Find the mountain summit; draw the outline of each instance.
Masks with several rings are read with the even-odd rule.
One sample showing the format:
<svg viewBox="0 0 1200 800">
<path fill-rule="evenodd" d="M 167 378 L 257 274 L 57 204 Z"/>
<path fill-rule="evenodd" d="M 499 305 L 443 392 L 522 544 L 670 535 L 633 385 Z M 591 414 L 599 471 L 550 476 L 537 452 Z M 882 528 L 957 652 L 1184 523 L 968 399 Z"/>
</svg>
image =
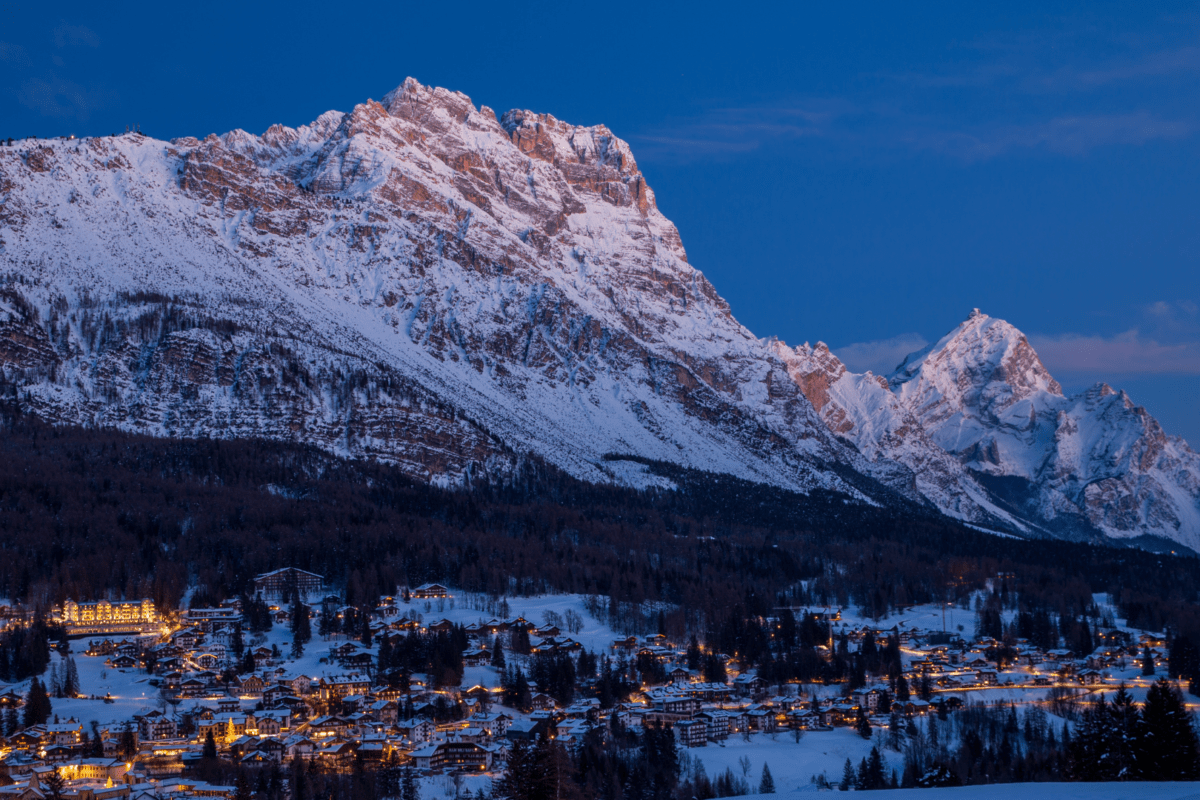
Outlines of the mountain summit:
<svg viewBox="0 0 1200 800">
<path fill-rule="evenodd" d="M 0 362 L 5 390 L 27 411 L 56 422 L 109 426 L 161 436 L 259 437 L 309 443 L 338 454 L 386 460 L 427 481 L 448 485 L 511 471 L 529 454 L 587 480 L 670 487 L 646 462 L 669 462 L 805 492 L 830 489 L 862 502 L 928 504 L 967 522 L 1024 535 L 1161 537 L 1200 548 L 1196 456 L 1126 398 L 1103 388 L 1067 399 L 1018 330 L 978 313 L 891 376 L 854 375 L 822 344 L 794 348 L 750 334 L 688 257 L 673 224 L 662 215 L 629 147 L 604 126 L 581 127 L 526 110 L 497 115 L 464 95 L 409 79 L 377 101 L 323 114 L 307 126 L 160 141 L 136 135 L 0 147 Z"/>
</svg>

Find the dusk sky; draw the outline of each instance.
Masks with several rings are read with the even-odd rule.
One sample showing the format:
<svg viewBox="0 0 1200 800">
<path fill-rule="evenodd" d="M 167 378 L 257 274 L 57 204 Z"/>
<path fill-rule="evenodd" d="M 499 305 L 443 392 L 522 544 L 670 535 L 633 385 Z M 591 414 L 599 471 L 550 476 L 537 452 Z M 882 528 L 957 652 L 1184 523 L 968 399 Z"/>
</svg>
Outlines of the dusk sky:
<svg viewBox="0 0 1200 800">
<path fill-rule="evenodd" d="M 0 14 L 0 137 L 107 134 L 135 125 L 159 138 L 307 123 L 324 111 L 379 98 L 407 77 L 464 92 L 478 105 L 543 111 L 577 124 L 603 123 L 629 142 L 664 214 L 678 225 L 691 262 L 705 272 L 750 330 L 793 343 L 824 340 L 854 368 L 887 373 L 906 353 L 938 338 L 977 307 L 1026 331 L 1053 374 L 1071 391 L 1101 380 L 1126 390 L 1173 432 L 1200 446 L 1200 15 L 1195 4 L 1005 3 L 983 12 L 974 5 L 681 3 L 287 4 L 60 3 L 51 6 L 9 3 Z"/>
</svg>

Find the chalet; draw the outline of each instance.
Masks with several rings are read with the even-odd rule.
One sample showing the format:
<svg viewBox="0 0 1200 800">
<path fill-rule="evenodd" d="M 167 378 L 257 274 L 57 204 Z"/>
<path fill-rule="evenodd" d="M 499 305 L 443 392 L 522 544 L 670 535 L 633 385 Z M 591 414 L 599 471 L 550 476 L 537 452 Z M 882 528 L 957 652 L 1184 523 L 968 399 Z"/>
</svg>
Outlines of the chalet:
<svg viewBox="0 0 1200 800">
<path fill-rule="evenodd" d="M 42 745 L 53 745 L 71 747 L 78 745 L 82 741 L 83 731 L 83 725 L 71 719 L 68 723 L 60 724 L 48 724 L 43 726 L 44 732 L 42 739 Z"/>
<path fill-rule="evenodd" d="M 487 735 L 493 737 L 504 737 L 513 718 L 504 713 L 481 713 L 473 714 L 468 721 L 473 726 L 477 726 L 484 730 Z"/>
<path fill-rule="evenodd" d="M 686 669 L 682 667 L 678 667 L 668 672 L 668 677 L 672 683 L 686 683 L 690 681 L 693 675 Z"/>
<path fill-rule="evenodd" d="M 343 659 L 362 651 L 361 645 L 355 642 L 346 642 L 330 648 L 330 657 L 340 662 Z"/>
<path fill-rule="evenodd" d="M 751 731 L 767 733 L 775 733 L 777 729 L 777 721 L 775 712 L 767 709 L 758 708 L 747 712 L 746 715 L 747 722 Z"/>
<path fill-rule="evenodd" d="M 490 663 L 491 657 L 491 653 L 485 649 L 468 650 L 463 652 L 463 662 L 464 666 L 484 666 Z"/>
<path fill-rule="evenodd" d="M 152 711 L 146 714 L 136 715 L 134 718 L 138 725 L 138 735 L 140 740 L 146 741 L 173 738 L 177 735 L 177 727 L 176 722 L 158 711 Z"/>
<path fill-rule="evenodd" d="M 397 721 L 394 726 L 398 734 L 406 738 L 411 742 L 418 743 L 429 741 L 434 735 L 436 728 L 432 722 L 426 719 L 414 719 Z"/>
<path fill-rule="evenodd" d="M 251 675 L 242 680 L 240 691 L 242 695 L 249 696 L 261 696 L 266 686 L 266 681 L 261 677 L 257 675 Z"/>
<path fill-rule="evenodd" d="M 848 726 L 855 724 L 858 716 L 858 708 L 848 703 L 834 704 L 820 712 L 821 725 L 829 727 Z"/>
<path fill-rule="evenodd" d="M 366 694 L 370 689 L 370 681 L 363 677 L 356 675 L 350 675 L 328 679 L 322 678 L 319 683 L 318 688 L 319 695 L 322 700 L 340 699 L 353 694 Z"/>
<path fill-rule="evenodd" d="M 316 594 L 323 590 L 324 582 L 323 576 L 293 567 L 288 567 L 255 576 L 255 591 L 267 598 L 283 598 L 294 590 L 304 597 L 312 594 Z"/>
<path fill-rule="evenodd" d="M 515 741 L 535 741 L 539 738 L 549 736 L 552 726 L 549 719 L 543 718 L 541 719 L 515 719 L 508 725 L 505 736 L 509 739 Z"/>
<path fill-rule="evenodd" d="M 555 700 L 550 696 L 542 693 L 538 693 L 533 695 L 531 702 L 533 711 L 549 711 L 555 709 Z"/>
<path fill-rule="evenodd" d="M 256 670 L 271 666 L 274 662 L 275 657 L 274 652 L 270 647 L 260 646 L 251 651 Z"/>
<path fill-rule="evenodd" d="M 852 696 L 855 702 L 866 709 L 868 713 L 875 713 L 881 702 L 883 695 L 883 691 L 877 688 L 872 688 L 855 691 Z"/>
<path fill-rule="evenodd" d="M 706 721 L 695 719 L 678 722 L 674 727 L 677 738 L 682 745 L 689 748 L 706 746 L 708 739 L 708 726 Z"/>
<path fill-rule="evenodd" d="M 688 696 L 670 696 L 664 698 L 661 702 L 661 710 L 666 713 L 681 718 L 686 718 L 690 719 L 699 709 L 699 703 L 695 698 Z"/>
<path fill-rule="evenodd" d="M 348 668 L 365 670 L 369 672 L 373 667 L 375 659 L 369 651 L 361 651 L 342 660 L 341 664 Z"/>
<path fill-rule="evenodd" d="M 314 756 L 327 767 L 336 768 L 343 768 L 348 766 L 356 760 L 356 755 L 359 743 L 355 741 L 330 740 L 324 743 L 317 743 L 317 749 Z"/>
<path fill-rule="evenodd" d="M 315 739 L 321 739 L 344 736 L 349 728 L 349 722 L 344 718 L 331 715 L 317 718 L 311 721 L 305 731 L 307 735 Z"/>
<path fill-rule="evenodd" d="M 315 752 L 315 743 L 306 736 L 294 735 L 284 740 L 284 751 L 287 758 L 293 758 L 310 759 Z"/>
<path fill-rule="evenodd" d="M 763 697 L 766 693 L 766 682 L 760 677 L 756 675 L 743 673 L 735 678 L 733 682 L 736 693 L 740 696 L 754 699 Z"/>
<path fill-rule="evenodd" d="M 257 726 L 256 728 L 258 736 L 277 736 L 281 734 L 287 721 L 287 715 L 271 715 L 269 711 L 257 712 L 256 719 Z"/>
<path fill-rule="evenodd" d="M 998 673 L 992 669 L 981 669 L 976 672 L 976 682 L 981 685 L 987 685 L 992 686 L 998 684 Z"/>
<path fill-rule="evenodd" d="M 485 771 L 491 767 L 493 760 L 493 751 L 477 743 L 465 742 L 445 742 L 412 752 L 411 757 L 417 769 L 436 771 L 448 769 L 456 771 Z"/>
<path fill-rule="evenodd" d="M 707 727 L 707 737 L 714 741 L 721 741 L 728 738 L 730 731 L 730 716 L 727 712 L 720 710 L 704 710 L 695 715 L 694 719 L 704 723 Z"/>
<path fill-rule="evenodd" d="M 433 583 L 428 583 L 411 590 L 411 597 L 414 599 L 426 599 L 449 598 L 451 595 L 448 588 L 444 585 Z"/>
</svg>

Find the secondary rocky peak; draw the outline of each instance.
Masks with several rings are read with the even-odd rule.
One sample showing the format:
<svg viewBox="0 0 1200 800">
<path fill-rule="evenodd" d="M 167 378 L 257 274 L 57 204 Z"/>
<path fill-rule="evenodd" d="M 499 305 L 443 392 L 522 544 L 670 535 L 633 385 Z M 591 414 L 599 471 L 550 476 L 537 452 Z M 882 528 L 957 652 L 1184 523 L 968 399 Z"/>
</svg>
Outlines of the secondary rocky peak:
<svg viewBox="0 0 1200 800">
<path fill-rule="evenodd" d="M 409 76 L 401 85 L 384 96 L 381 104 L 390 115 L 415 122 L 432 130 L 440 131 L 452 124 L 461 124 L 476 110 L 470 98 L 461 92 L 452 91 L 439 87 L 426 86 Z"/>
<path fill-rule="evenodd" d="M 1022 332 L 1004 320 L 993 318 L 974 308 L 966 320 L 933 345 L 907 357 L 891 378 L 891 384 L 902 392 L 913 391 L 904 386 L 917 378 L 942 385 L 953 394 L 960 394 L 972 387 L 976 391 L 985 391 L 991 386 L 994 392 L 1004 385 L 1017 399 L 1042 390 L 1061 397 L 1062 388 L 1050 374 Z"/>
</svg>

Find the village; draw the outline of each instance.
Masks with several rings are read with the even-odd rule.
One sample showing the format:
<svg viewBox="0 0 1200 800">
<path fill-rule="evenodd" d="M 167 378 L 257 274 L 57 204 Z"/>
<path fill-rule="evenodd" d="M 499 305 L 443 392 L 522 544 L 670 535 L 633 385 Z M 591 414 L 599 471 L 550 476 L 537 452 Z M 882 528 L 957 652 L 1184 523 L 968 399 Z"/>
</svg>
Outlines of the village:
<svg viewBox="0 0 1200 800">
<path fill-rule="evenodd" d="M 403 766 L 455 796 L 501 775 L 514 742 L 548 739 L 568 749 L 615 730 L 669 724 L 679 747 L 710 763 L 722 763 L 720 749 L 753 751 L 757 741 L 798 762 L 795 773 L 839 770 L 841 754 L 923 716 L 951 714 L 965 702 L 1001 700 L 1018 704 L 1045 704 L 1123 685 L 1143 688 L 1168 671 L 1165 636 L 1119 628 L 1097 631 L 1094 651 L 1041 650 L 1025 639 L 1001 641 L 946 626 L 944 607 L 919 607 L 898 618 L 872 622 L 841 609 L 787 609 L 827 629 L 830 641 L 817 649 L 898 650 L 902 671 L 888 678 L 839 684 L 772 684 L 740 664 L 736 653 L 710 653 L 691 641 L 673 641 L 664 634 L 621 635 L 581 613 L 586 607 L 579 597 L 509 598 L 487 615 L 482 598 L 457 598 L 448 586 L 425 584 L 379 600 L 351 633 L 318 635 L 300 652 L 292 647 L 296 607 L 318 620 L 324 614 L 356 614 L 313 573 L 287 568 L 257 577 L 256 601 L 270 613 L 268 633 L 248 634 L 242 601 L 163 614 L 150 603 L 66 603 L 56 618 L 85 650 L 51 656 L 57 689 L 67 682 L 70 696 L 52 700 L 53 714 L 44 722 L 22 726 L 31 684 L 0 686 L 0 797 L 34 799 L 52 796 L 95 798 L 235 797 L 236 787 L 199 779 L 205 760 L 262 768 L 305 761 L 331 771 Z M 461 681 L 449 686 L 439 673 L 388 674 L 385 661 L 413 635 L 467 642 L 461 653 Z M 569 703 L 535 680 L 539 660 L 578 664 L 600 658 L 634 687 L 625 697 L 603 699 L 595 666 L 581 676 Z"/>
</svg>

